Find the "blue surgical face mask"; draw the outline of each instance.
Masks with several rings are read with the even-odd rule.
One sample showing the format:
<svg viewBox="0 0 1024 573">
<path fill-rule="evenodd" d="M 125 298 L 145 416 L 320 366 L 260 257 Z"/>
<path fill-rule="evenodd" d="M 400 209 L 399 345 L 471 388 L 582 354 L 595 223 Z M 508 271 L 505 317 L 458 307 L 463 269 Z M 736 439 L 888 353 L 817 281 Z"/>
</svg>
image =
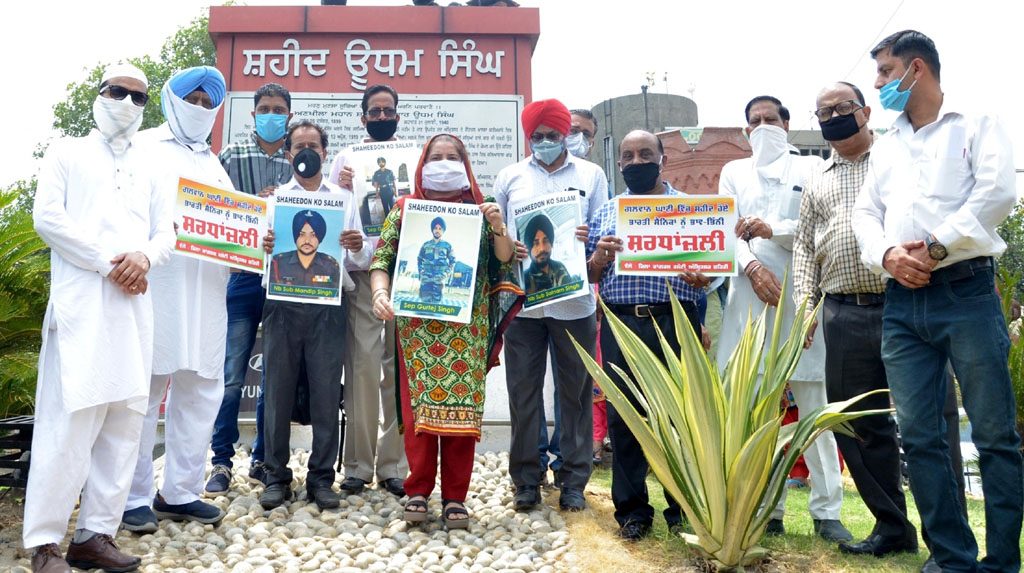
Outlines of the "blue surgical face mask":
<svg viewBox="0 0 1024 573">
<path fill-rule="evenodd" d="M 538 160 L 545 165 L 550 165 L 555 162 L 565 149 L 564 145 L 564 141 L 553 142 L 546 139 L 538 143 L 531 143 L 530 147 L 533 154 Z"/>
<path fill-rule="evenodd" d="M 256 132 L 260 138 L 269 143 L 276 142 L 282 139 L 285 135 L 288 116 L 276 114 L 255 114 Z"/>
<path fill-rule="evenodd" d="M 882 87 L 879 96 L 882 107 L 885 109 L 901 112 L 903 111 L 910 97 L 912 88 L 916 85 L 916 80 L 904 91 L 899 91 L 899 86 L 910 72 L 912 68 L 908 68 L 903 76 L 898 80 L 893 80 Z"/>
</svg>

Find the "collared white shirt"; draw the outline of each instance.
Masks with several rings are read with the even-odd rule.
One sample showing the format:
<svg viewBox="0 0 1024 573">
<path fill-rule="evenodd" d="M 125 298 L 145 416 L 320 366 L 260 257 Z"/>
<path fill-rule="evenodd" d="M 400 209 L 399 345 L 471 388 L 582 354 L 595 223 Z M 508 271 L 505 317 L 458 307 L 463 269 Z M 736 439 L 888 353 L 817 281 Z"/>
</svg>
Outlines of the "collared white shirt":
<svg viewBox="0 0 1024 573">
<path fill-rule="evenodd" d="M 149 290 L 153 299 L 154 328 L 153 375 L 164 375 L 183 370 L 193 371 L 203 378 L 223 379 L 227 324 L 226 289 L 230 271 L 227 266 L 174 254 L 166 264 L 149 272 Z M 230 179 L 217 157 L 208 147 L 197 152 L 178 142 L 166 123 L 158 127 L 140 132 L 134 143 L 145 146 L 159 191 L 172 207 L 176 204 L 179 178 L 184 177 L 223 189 L 234 189 Z"/>
<path fill-rule="evenodd" d="M 532 155 L 501 170 L 497 176 L 493 188 L 493 196 L 507 219 L 507 204 L 532 197 L 565 191 L 571 188 L 582 191 L 581 204 L 582 224 L 588 226 L 602 204 L 608 201 L 607 180 L 601 168 L 588 161 L 576 158 L 570 153 L 566 153 L 566 160 L 562 166 L 549 174 Z M 538 308 L 520 312 L 518 316 L 525 318 L 539 318 L 548 317 L 563 320 L 574 320 L 589 316 L 597 310 L 592 286 L 590 296 L 582 296 Z"/>
<path fill-rule="evenodd" d="M 58 337 L 60 353 L 60 372 L 46 372 L 40 363 L 39 380 L 59 375 L 64 409 L 69 412 L 96 405 L 130 399 L 129 408 L 144 412 L 152 362 L 153 318 L 151 294 L 129 296 L 106 277 L 115 266 L 109 262 L 118 254 L 140 251 L 148 257 L 153 272 L 167 262 L 174 244 L 172 203 L 154 184 L 145 152 L 132 142 L 123 154 L 115 155 L 98 130 L 85 137 L 59 140 L 51 145 L 42 160 L 33 212 L 35 230 L 51 249 L 51 288 L 42 333 L 44 351 L 51 337 Z"/>
<path fill-rule="evenodd" d="M 909 241 L 926 240 L 930 233 L 948 250 L 948 257 L 937 264 L 939 268 L 979 256 L 999 256 L 1007 247 L 995 229 L 1011 212 L 1016 199 L 1012 144 L 1008 134 L 995 117 L 990 115 L 966 116 L 947 94 L 944 99 L 936 121 L 914 132 L 905 112 L 901 114 L 888 132 L 877 140 L 872 150 L 867 177 L 855 203 L 853 224 L 864 262 L 874 272 L 885 278 L 892 278 L 881 266 L 887 249 Z"/>
<path fill-rule="evenodd" d="M 360 251 L 354 253 L 342 247 L 343 259 L 341 266 L 343 289 L 347 291 L 354 289 L 355 285 L 347 271 L 353 269 L 359 270 L 368 269 L 372 258 L 373 248 L 367 236 L 363 233 L 359 212 L 353 203 L 353 194 L 328 181 L 326 177 L 322 177 L 320 185 L 316 192 L 326 192 L 344 195 L 349 203 L 346 208 L 345 230 L 353 229 L 360 230 L 363 246 Z M 294 176 L 289 182 L 277 189 L 281 191 L 307 191 Z M 337 240 L 337 238 L 326 237 L 325 240 Z"/>
</svg>

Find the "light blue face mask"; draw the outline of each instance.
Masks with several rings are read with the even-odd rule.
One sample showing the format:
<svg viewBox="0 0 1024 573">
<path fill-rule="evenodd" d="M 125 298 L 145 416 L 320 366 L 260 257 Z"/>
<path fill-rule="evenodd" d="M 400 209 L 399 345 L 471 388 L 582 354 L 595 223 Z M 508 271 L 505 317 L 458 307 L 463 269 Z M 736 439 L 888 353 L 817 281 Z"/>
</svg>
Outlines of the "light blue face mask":
<svg viewBox="0 0 1024 573">
<path fill-rule="evenodd" d="M 879 96 L 882 107 L 885 109 L 901 112 L 903 111 L 910 97 L 912 88 L 916 85 L 916 80 L 904 91 L 899 91 L 899 87 L 912 69 L 908 67 L 903 76 L 898 80 L 893 80 L 882 87 Z"/>
<path fill-rule="evenodd" d="M 288 116 L 276 114 L 256 114 L 255 119 L 256 131 L 259 137 L 266 142 L 270 143 L 280 141 L 285 135 Z"/>
<path fill-rule="evenodd" d="M 590 144 L 581 131 L 565 138 L 566 147 L 568 151 L 578 158 L 585 158 L 590 148 Z"/>
<path fill-rule="evenodd" d="M 538 160 L 545 165 L 550 165 L 557 160 L 565 148 L 564 141 L 554 142 L 546 139 L 538 143 L 531 143 L 530 147 L 533 154 Z"/>
</svg>

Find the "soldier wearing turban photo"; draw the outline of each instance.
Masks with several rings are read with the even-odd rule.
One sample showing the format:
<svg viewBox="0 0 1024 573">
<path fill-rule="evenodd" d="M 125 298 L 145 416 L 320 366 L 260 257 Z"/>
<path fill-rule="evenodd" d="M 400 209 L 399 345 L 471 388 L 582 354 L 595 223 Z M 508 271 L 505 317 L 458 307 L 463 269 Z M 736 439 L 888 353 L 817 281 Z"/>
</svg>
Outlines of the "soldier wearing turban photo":
<svg viewBox="0 0 1024 573">
<path fill-rule="evenodd" d="M 433 237 L 422 245 L 417 258 L 417 265 L 420 282 L 419 297 L 424 302 L 440 302 L 443 294 L 443 287 L 453 269 L 456 259 L 451 244 L 441 238 L 446 229 L 446 224 L 443 218 L 435 217 L 430 224 L 430 229 Z"/>
<path fill-rule="evenodd" d="M 318 212 L 311 210 L 305 210 L 297 212 L 292 221 L 292 233 L 297 249 L 276 255 L 271 262 L 272 283 L 312 287 L 317 286 L 332 288 L 339 288 L 340 271 L 338 262 L 334 257 L 317 251 L 326 233 L 326 222 Z"/>
</svg>

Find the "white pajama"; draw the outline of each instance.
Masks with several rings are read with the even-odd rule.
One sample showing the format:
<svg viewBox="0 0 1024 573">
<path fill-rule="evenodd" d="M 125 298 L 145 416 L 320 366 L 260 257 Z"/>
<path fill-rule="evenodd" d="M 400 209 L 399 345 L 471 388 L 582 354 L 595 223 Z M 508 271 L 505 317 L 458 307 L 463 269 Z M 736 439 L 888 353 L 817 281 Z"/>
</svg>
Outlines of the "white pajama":
<svg viewBox="0 0 1024 573">
<path fill-rule="evenodd" d="M 150 505 L 154 497 L 154 474 L 152 453 L 156 437 L 156 429 L 160 406 L 166 390 L 167 398 L 165 412 L 165 439 L 166 449 L 163 481 L 159 491 L 165 502 L 172 505 L 186 504 L 199 499 L 204 484 L 207 449 L 212 436 L 214 422 L 222 400 L 224 389 L 223 379 L 199 377 L 195 371 L 181 370 L 171 375 L 154 375 L 151 380 L 150 396 L 130 492 L 124 509 L 128 510 Z"/>
<path fill-rule="evenodd" d="M 36 396 L 32 457 L 27 489 L 33 495 L 27 495 L 24 513 L 23 540 L 25 549 L 64 540 L 69 520 L 81 493 L 81 506 L 77 526 L 98 533 L 114 535 L 121 521 L 122 512 L 137 455 L 142 424 L 141 403 L 144 398 L 106 403 L 67 412 L 63 406 L 58 336 L 51 336 L 44 350 L 41 364 L 46 375 L 40 378 Z"/>
<path fill-rule="evenodd" d="M 810 484 L 809 512 L 813 520 L 839 520 L 843 496 L 843 491 L 837 445 L 833 433 L 826 430 L 808 448 L 803 455 L 809 472 Z M 824 381 L 808 381 L 790 380 L 789 384 L 800 412 L 809 413 L 828 403 Z M 772 514 L 771 518 L 782 519 L 785 512 L 785 504 L 788 488 L 785 488 L 778 504 Z"/>
</svg>

